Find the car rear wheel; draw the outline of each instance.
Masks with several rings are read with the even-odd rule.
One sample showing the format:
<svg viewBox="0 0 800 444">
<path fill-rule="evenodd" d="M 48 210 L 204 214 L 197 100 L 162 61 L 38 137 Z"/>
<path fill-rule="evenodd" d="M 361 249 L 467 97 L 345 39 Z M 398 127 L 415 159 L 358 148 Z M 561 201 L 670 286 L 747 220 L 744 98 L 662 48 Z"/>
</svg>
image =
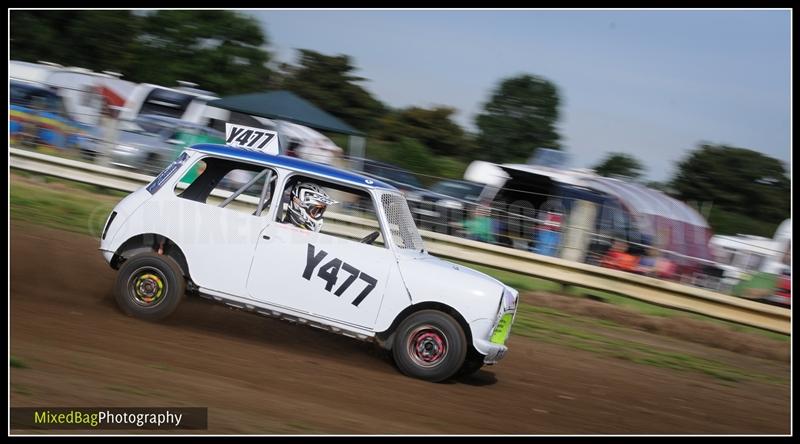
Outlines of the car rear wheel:
<svg viewBox="0 0 800 444">
<path fill-rule="evenodd" d="M 392 349 L 394 360 L 401 372 L 409 376 L 434 382 L 440 382 L 454 376 L 462 367 L 465 361 L 467 350 L 466 335 L 456 320 L 448 314 L 434 310 L 424 310 L 415 313 L 404 320 L 397 329 Z"/>
<path fill-rule="evenodd" d="M 128 315 L 148 320 L 160 320 L 166 318 L 174 312 L 185 295 L 186 283 L 181 270 L 177 263 L 171 257 L 152 253 L 143 253 L 127 260 L 122 266 L 118 275 L 115 290 L 115 300 L 122 310 Z"/>
</svg>

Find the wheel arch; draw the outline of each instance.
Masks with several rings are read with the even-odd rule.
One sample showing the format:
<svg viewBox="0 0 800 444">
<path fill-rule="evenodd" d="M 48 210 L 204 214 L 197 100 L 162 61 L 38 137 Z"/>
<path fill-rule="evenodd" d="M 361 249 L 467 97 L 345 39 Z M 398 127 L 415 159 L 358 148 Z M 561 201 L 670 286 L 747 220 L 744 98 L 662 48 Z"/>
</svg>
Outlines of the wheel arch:
<svg viewBox="0 0 800 444">
<path fill-rule="evenodd" d="M 121 244 L 115 251 L 110 264 L 114 269 L 118 269 L 124 261 L 131 257 L 139 252 L 157 252 L 163 244 L 163 254 L 172 258 L 179 266 L 185 278 L 190 279 L 190 272 L 187 260 L 185 255 L 179 246 L 171 239 L 163 235 L 155 233 L 141 233 L 131 237 Z"/>
<path fill-rule="evenodd" d="M 424 301 L 407 307 L 396 316 L 389 328 L 381 332 L 377 332 L 375 337 L 379 345 L 386 350 L 391 350 L 394 334 L 401 323 L 410 316 L 420 311 L 427 310 L 434 310 L 446 313 L 454 318 L 462 329 L 465 335 L 468 346 L 468 353 L 476 352 L 473 343 L 472 333 L 468 323 L 458 310 L 449 305 L 435 301 Z"/>
</svg>

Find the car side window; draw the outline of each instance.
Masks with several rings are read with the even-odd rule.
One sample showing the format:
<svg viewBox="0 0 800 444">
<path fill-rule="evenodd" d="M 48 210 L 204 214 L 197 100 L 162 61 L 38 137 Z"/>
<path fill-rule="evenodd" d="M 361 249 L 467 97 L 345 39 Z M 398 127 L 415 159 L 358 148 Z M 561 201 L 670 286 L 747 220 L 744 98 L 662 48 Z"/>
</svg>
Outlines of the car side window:
<svg viewBox="0 0 800 444">
<path fill-rule="evenodd" d="M 374 201 L 368 191 L 297 174 L 289 177 L 284 187 L 276 217 L 277 222 L 327 234 L 340 238 L 386 248 Z"/>
<path fill-rule="evenodd" d="M 219 207 L 259 217 L 265 217 L 269 212 L 275 187 L 277 175 L 272 168 L 225 159 L 207 157 L 196 162 L 178 182 L 174 190 L 175 194 L 181 198 Z"/>
</svg>

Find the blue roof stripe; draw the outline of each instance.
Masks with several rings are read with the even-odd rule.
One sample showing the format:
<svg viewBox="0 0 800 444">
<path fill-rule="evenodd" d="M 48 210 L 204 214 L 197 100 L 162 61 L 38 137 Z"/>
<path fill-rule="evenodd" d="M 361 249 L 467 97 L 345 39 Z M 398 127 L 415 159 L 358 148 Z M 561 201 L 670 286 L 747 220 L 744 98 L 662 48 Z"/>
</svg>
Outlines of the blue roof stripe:
<svg viewBox="0 0 800 444">
<path fill-rule="evenodd" d="M 216 144 L 198 144 L 190 148 L 203 153 L 228 157 L 275 167 L 283 168 L 297 172 L 306 173 L 375 189 L 382 189 L 392 191 L 398 191 L 395 187 L 373 178 L 365 176 L 345 170 L 297 158 L 279 155 L 274 155 Z"/>
</svg>

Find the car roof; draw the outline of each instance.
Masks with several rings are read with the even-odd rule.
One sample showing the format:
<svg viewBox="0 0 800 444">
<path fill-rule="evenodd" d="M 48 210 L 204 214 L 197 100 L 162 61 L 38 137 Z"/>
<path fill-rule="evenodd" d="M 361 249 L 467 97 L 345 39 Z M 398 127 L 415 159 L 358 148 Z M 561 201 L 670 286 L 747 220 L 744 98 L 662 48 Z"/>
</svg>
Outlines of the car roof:
<svg viewBox="0 0 800 444">
<path fill-rule="evenodd" d="M 338 168 L 297 158 L 280 155 L 273 155 L 257 151 L 253 151 L 216 144 L 199 144 L 191 147 L 190 149 L 203 153 L 256 163 L 267 166 L 272 166 L 286 169 L 301 173 L 306 173 L 372 189 L 380 189 L 390 191 L 399 191 L 395 187 L 377 179 Z"/>
</svg>

